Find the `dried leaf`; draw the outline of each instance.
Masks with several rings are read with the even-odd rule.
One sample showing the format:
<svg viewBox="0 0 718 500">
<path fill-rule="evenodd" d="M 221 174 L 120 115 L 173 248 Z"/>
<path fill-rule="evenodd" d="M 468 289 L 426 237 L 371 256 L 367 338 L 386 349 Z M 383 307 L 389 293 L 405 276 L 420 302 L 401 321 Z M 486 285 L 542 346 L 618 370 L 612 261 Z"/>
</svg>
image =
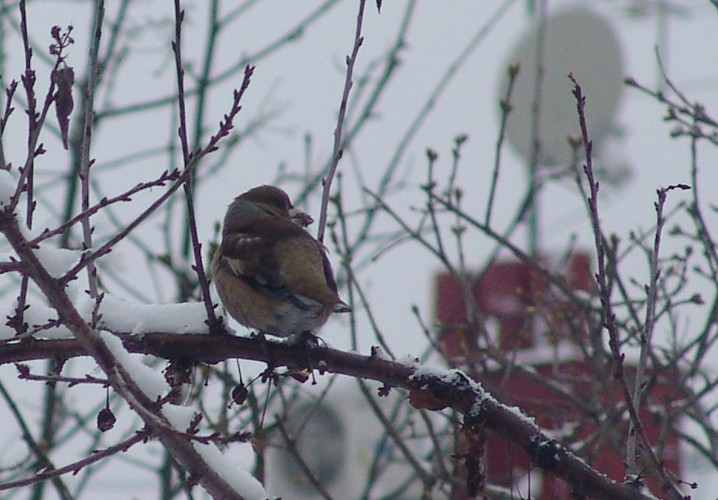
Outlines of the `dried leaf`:
<svg viewBox="0 0 718 500">
<path fill-rule="evenodd" d="M 430 390 L 414 389 L 409 392 L 409 401 L 412 406 L 417 409 L 425 409 L 433 411 L 437 411 L 446 408 L 448 405 L 442 400 L 433 395 Z"/>
<path fill-rule="evenodd" d="M 69 121 L 74 105 L 72 94 L 72 87 L 74 83 L 74 71 L 72 67 L 65 66 L 55 69 L 52 73 L 52 80 L 58 88 L 54 96 L 54 100 L 57 119 L 59 124 L 64 148 L 68 150 L 68 141 Z"/>
</svg>

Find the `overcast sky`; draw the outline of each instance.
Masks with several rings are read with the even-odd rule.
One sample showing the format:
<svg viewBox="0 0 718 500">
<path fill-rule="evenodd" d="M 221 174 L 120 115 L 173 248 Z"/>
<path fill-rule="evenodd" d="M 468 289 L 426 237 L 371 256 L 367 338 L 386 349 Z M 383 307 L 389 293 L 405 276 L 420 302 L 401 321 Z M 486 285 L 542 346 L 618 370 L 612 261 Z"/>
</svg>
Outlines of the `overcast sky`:
<svg viewBox="0 0 718 500">
<path fill-rule="evenodd" d="M 449 67 L 474 37 L 484 30 L 484 36 L 436 102 L 434 110 L 401 157 L 398 176 L 408 187 L 387 200 L 401 213 L 413 218 L 410 208 L 424 203 L 418 186 L 426 180 L 426 148 L 439 152 L 438 175 L 449 173 L 454 137 L 467 134 L 459 177 L 466 192 L 465 209 L 484 213 L 499 121 L 500 82 L 518 42 L 534 28 L 534 19 L 525 1 L 503 2 L 454 1 L 420 2 L 413 15 L 399 73 L 382 98 L 379 115 L 342 160 L 347 192 L 346 208 L 359 207 L 360 191 L 352 167 L 358 165 L 367 186 L 376 186 L 399 141 Z M 213 228 L 234 196 L 256 185 L 272 182 L 281 163 L 291 172 L 303 172 L 305 161 L 305 134 L 312 135 L 311 160 L 315 169 L 324 164 L 330 155 L 344 76 L 344 59 L 351 49 L 357 2 L 342 1 L 294 43 L 258 64 L 239 119 L 278 111 L 276 125 L 249 139 L 231 158 L 234 166 L 220 170 L 199 193 L 197 200 L 202 241 L 211 241 Z M 624 73 L 651 88 L 661 84 L 655 52 L 659 46 L 667 73 L 691 100 L 702 102 L 714 115 L 718 113 L 717 10 L 706 0 L 673 1 L 663 22 L 652 2 L 632 1 L 599 2 L 558 0 L 550 2 L 550 13 L 572 6 L 589 6 L 611 25 L 619 42 Z M 633 89 L 623 88 L 612 129 L 614 136 L 609 158 L 631 167 L 629 179 L 602 189 L 601 208 L 605 230 L 627 237 L 628 230 L 649 229 L 655 221 L 654 205 L 657 187 L 689 182 L 689 141 L 669 139 L 670 126 L 661 121 L 666 109 Z M 406 244 L 384 254 L 362 276 L 379 324 L 397 354 L 417 355 L 425 343 L 410 309 L 415 303 L 428 321 L 433 315 L 433 276 L 441 266 L 417 244 Z M 172 27 L 168 25 L 153 35 L 145 33 L 135 41 L 137 72 L 120 82 L 112 95 L 112 103 L 119 107 L 155 96 L 171 95 L 176 85 L 167 46 Z M 219 48 L 218 71 L 233 64 L 239 56 L 256 51 L 310 12 L 319 2 L 262 1 L 248 12 L 231 39 Z M 575 234 L 580 247 L 590 250 L 592 238 L 583 202 L 570 181 L 549 186 L 540 199 L 541 248 L 547 253 L 563 250 Z M 164 112 L 96 136 L 93 154 L 99 164 L 167 141 L 175 126 Z M 73 24 L 77 41 L 68 62 L 81 68 L 90 24 L 85 3 L 32 2 L 29 12 L 33 35 L 39 46 L 48 46 L 50 26 Z M 391 1 L 378 14 L 373 5 L 367 11 L 357 70 L 360 74 L 392 45 L 407 2 Z M 505 148 L 495 223 L 502 228 L 515 213 L 516 197 L 526 182 L 525 160 L 513 150 Z M 203 49 L 204 9 L 195 2 L 188 5 L 184 49 L 191 60 Z M 212 127 L 227 110 L 233 88 L 241 83 L 241 72 L 226 81 L 209 104 Z M 131 12 L 135 22 L 171 19 L 169 2 L 147 2 Z M 699 149 L 706 192 L 718 185 L 718 149 Z M 479 265 L 491 249 L 480 235 L 468 236 L 468 265 Z M 331 321 L 322 332 L 330 346 L 348 348 L 345 323 Z M 6 47 L 5 75 L 19 75 L 20 54 L 12 41 Z M 145 175 L 143 162 L 138 160 L 136 176 L 124 172 L 117 182 L 132 185 Z M 122 269 L 132 271 L 131 255 L 113 255 Z M 318 190 L 309 200 L 309 212 L 316 216 L 320 199 Z M 363 353 L 375 342 L 371 334 L 359 339 Z M 18 160 L 24 142 L 6 144 Z M 40 164 L 51 170 L 66 168 L 43 157 Z M 696 498 L 711 498 L 707 480 Z M 386 232 L 397 228 L 388 218 L 381 218 Z M 673 207 L 684 195 L 671 195 L 667 206 Z M 157 228 L 150 223 L 141 229 L 147 234 Z M 134 279 L 141 284 L 147 277 L 139 273 Z M 572 99 L 567 81 L 566 99 Z M 172 300 L 170 295 L 153 300 Z"/>
</svg>

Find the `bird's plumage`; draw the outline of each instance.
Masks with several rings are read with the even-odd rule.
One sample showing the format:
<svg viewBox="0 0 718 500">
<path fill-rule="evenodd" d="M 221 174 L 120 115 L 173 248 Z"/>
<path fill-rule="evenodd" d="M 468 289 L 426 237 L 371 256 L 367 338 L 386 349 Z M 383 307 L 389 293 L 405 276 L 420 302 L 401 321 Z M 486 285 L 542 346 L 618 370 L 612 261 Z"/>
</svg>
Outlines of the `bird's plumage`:
<svg viewBox="0 0 718 500">
<path fill-rule="evenodd" d="M 339 298 L 332 270 L 323 245 L 313 238 L 304 228 L 312 222 L 311 217 L 293 207 L 287 193 L 273 186 L 260 186 L 238 196 L 230 206 L 225 217 L 221 243 L 214 256 L 212 264 L 213 278 L 221 299 L 230 315 L 246 326 L 280 337 L 316 331 L 326 322 L 331 313 L 350 311 L 349 307 Z"/>
</svg>

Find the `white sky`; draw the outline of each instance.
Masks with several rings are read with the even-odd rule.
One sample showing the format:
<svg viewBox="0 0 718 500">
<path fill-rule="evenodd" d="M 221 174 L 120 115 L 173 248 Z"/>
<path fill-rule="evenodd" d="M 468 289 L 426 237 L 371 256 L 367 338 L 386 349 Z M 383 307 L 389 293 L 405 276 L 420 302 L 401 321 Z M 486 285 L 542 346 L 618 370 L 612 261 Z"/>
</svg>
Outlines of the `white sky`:
<svg viewBox="0 0 718 500">
<path fill-rule="evenodd" d="M 356 2 L 343 1 L 292 45 L 259 63 L 237 123 L 267 111 L 280 111 L 277 126 L 251 138 L 231 156 L 232 166 L 219 171 L 197 196 L 201 236 L 206 245 L 213 236 L 213 226 L 234 196 L 256 185 L 273 182 L 280 162 L 293 172 L 304 171 L 304 133 L 313 136 L 312 167 L 324 165 L 330 154 L 344 75 L 344 60 L 353 40 Z M 408 207 L 424 204 L 418 185 L 425 181 L 426 148 L 439 152 L 438 177 L 449 172 L 453 137 L 467 133 L 459 179 L 466 190 L 465 209 L 483 214 L 498 128 L 498 82 L 505 71 L 510 51 L 533 23 L 524 2 L 516 1 L 481 43 L 436 104 L 435 109 L 404 155 L 397 174 L 408 183 L 408 190 L 389 199 L 391 206 L 414 220 Z M 359 165 L 366 184 L 375 187 L 399 140 L 451 62 L 499 6 L 501 2 L 455 1 L 418 3 L 399 73 L 380 102 L 380 115 L 342 159 L 348 198 L 346 208 L 358 207 L 358 191 L 351 163 Z M 550 1 L 550 10 L 569 5 L 590 5 L 611 22 L 622 44 L 625 74 L 652 88 L 659 82 L 654 47 L 662 45 L 667 72 L 690 99 L 702 102 L 713 115 L 718 114 L 717 11 L 707 0 L 673 1 L 676 13 L 667 20 L 665 41 L 658 40 L 659 24 L 655 15 L 629 16 L 622 7 L 652 2 L 590 2 Z M 669 140 L 670 126 L 661 121 L 665 108 L 637 91 L 625 88 L 615 123 L 625 132 L 617 148 L 632 167 L 632 178 L 619 189 L 602 189 L 601 210 L 604 229 L 627 238 L 628 230 L 651 227 L 655 220 L 653 205 L 657 187 L 689 182 L 688 140 Z M 433 314 L 433 277 L 440 264 L 416 244 L 405 244 L 384 255 L 362 275 L 378 322 L 396 354 L 418 354 L 425 342 L 409 309 L 414 303 L 426 320 Z M 217 71 L 232 64 L 241 55 L 254 52 L 294 24 L 319 2 L 272 1 L 260 2 L 220 45 Z M 174 74 L 167 45 L 172 26 L 168 25 L 157 34 L 137 37 L 137 71 L 125 73 L 111 100 L 117 107 L 175 91 Z M 541 201 L 542 243 L 546 252 L 562 250 L 575 233 L 581 247 L 590 249 L 592 239 L 583 204 L 573 185 L 564 182 L 546 190 Z M 99 165 L 134 151 L 165 143 L 176 127 L 163 112 L 152 113 L 140 122 L 127 120 L 96 135 L 93 154 Z M 35 39 L 41 47 L 48 46 L 50 26 L 74 24 L 77 43 L 70 51 L 69 63 L 81 68 L 90 24 L 84 3 L 69 3 L 58 10 L 54 2 L 32 2 L 29 13 Z M 358 75 L 392 44 L 406 2 L 385 2 L 380 16 L 370 4 L 365 19 L 364 38 L 357 69 Z M 506 147 L 498 195 L 496 226 L 502 227 L 515 212 L 516 194 L 526 182 L 522 160 Z M 195 61 L 204 44 L 193 38 L 205 24 L 203 9 L 197 2 L 187 7 L 184 55 Z M 241 83 L 241 71 L 212 95 L 206 126 L 213 130 L 230 103 L 232 89 Z M 705 196 L 718 184 L 717 150 L 703 146 L 700 150 Z M 135 23 L 171 18 L 170 3 L 146 2 L 131 14 Z M 160 168 L 149 160 L 118 176 L 115 189 L 132 185 Z M 479 265 L 491 247 L 478 235 L 468 236 L 468 264 Z M 346 349 L 346 324 L 331 321 L 322 332 L 329 345 Z M 41 157 L 38 168 L 64 171 L 66 158 L 61 154 Z M 8 43 L 5 75 L 18 75 L 19 52 Z M 133 273 L 133 255 L 120 250 L 111 256 L 123 272 Z M 366 353 L 375 340 L 362 320 L 361 351 Z M 152 290 L 153 284 L 144 272 L 132 277 L 139 289 Z M 23 141 L 8 146 L 14 164 L 21 162 Z M 713 498 L 707 478 L 694 498 Z M 316 216 L 320 200 L 318 191 L 310 199 L 308 211 Z M 676 192 L 670 194 L 667 208 L 688 197 Z M 646 280 L 645 265 L 636 260 L 636 278 Z M 159 229 L 154 220 L 142 226 L 144 236 Z M 46 223 L 55 214 L 41 209 L 39 227 Z M 163 295 L 154 295 L 154 301 L 172 301 L 170 286 Z M 397 229 L 387 218 L 382 218 L 382 229 Z M 0 373 L 8 381 L 14 374 L 3 367 Z"/>
</svg>

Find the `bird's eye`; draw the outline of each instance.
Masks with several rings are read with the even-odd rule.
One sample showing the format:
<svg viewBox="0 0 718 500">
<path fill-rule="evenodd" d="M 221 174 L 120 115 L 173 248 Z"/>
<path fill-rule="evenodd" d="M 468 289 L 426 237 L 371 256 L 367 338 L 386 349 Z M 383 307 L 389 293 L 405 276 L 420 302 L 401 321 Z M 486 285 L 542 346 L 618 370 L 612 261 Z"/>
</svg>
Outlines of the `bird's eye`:
<svg viewBox="0 0 718 500">
<path fill-rule="evenodd" d="M 265 211 L 271 214 L 276 215 L 280 215 L 285 214 L 292 208 L 290 203 L 285 202 L 279 198 L 274 198 L 276 199 L 269 200 L 264 206 Z"/>
<path fill-rule="evenodd" d="M 292 205 L 288 198 L 287 198 L 283 196 L 278 196 L 273 200 L 272 205 L 279 209 L 283 211 L 287 211 L 291 209 Z"/>
</svg>

